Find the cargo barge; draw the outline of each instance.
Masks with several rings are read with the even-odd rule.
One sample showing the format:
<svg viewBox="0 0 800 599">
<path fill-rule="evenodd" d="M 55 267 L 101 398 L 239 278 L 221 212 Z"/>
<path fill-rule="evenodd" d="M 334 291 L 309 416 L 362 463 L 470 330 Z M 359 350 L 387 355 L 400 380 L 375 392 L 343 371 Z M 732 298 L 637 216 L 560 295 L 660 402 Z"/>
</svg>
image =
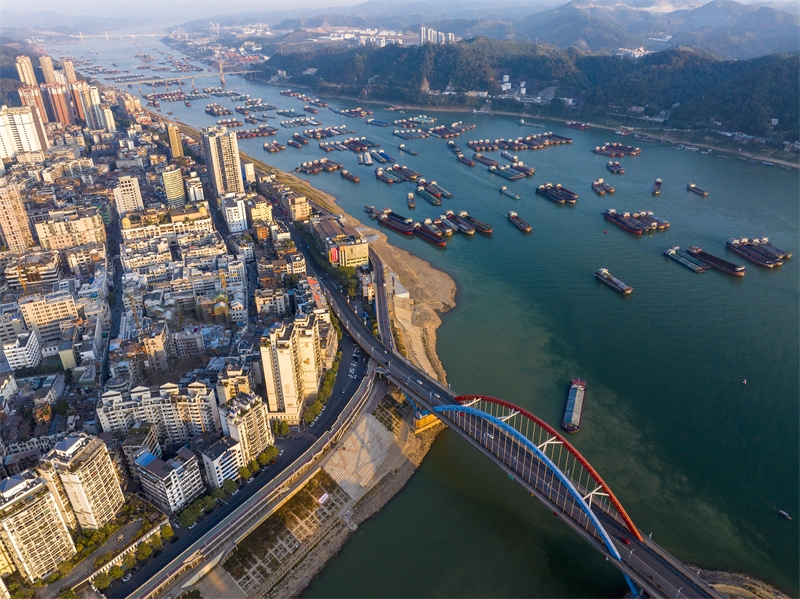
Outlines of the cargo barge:
<svg viewBox="0 0 800 599">
<path fill-rule="evenodd" d="M 442 203 L 441 200 L 433 195 L 422 186 L 416 187 L 416 194 L 432 205 L 435 206 L 441 206 Z"/>
<path fill-rule="evenodd" d="M 452 141 L 448 141 L 447 144 L 447 149 L 457 156 L 462 153 L 460 148 L 456 145 L 456 142 Z"/>
<path fill-rule="evenodd" d="M 516 181 L 524 178 L 524 174 L 514 170 L 509 167 L 490 166 L 487 170 L 492 174 L 496 174 L 511 181 Z"/>
<path fill-rule="evenodd" d="M 447 218 L 445 215 L 441 215 L 433 221 L 436 226 L 447 236 L 452 236 L 452 234 L 460 230 L 458 226 Z"/>
<path fill-rule="evenodd" d="M 268 142 L 263 145 L 263 149 L 269 153 L 273 153 L 287 149 L 286 146 L 281 144 L 276 141 L 273 142 Z"/>
<path fill-rule="evenodd" d="M 774 259 L 780 259 L 785 260 L 789 259 L 793 256 L 792 252 L 785 251 L 779 248 L 770 242 L 768 237 L 761 238 L 752 238 L 750 241 L 758 251 Z"/>
<path fill-rule="evenodd" d="M 746 267 L 734 264 L 712 255 L 708 254 L 698 247 L 693 246 L 688 248 L 687 253 L 691 256 L 697 259 L 711 267 L 730 275 L 741 277 L 745 275 Z"/>
<path fill-rule="evenodd" d="M 698 264 L 682 253 L 679 252 L 680 248 L 678 245 L 675 245 L 665 250 L 664 255 L 669 258 L 688 269 L 696 273 L 701 274 L 705 272 L 709 268 L 704 264 Z"/>
<path fill-rule="evenodd" d="M 407 194 L 407 202 L 408 208 L 413 209 L 416 207 L 415 194 L 412 192 Z"/>
<path fill-rule="evenodd" d="M 630 213 L 618 214 L 615 209 L 611 208 L 604 211 L 603 216 L 608 220 L 625 230 L 633 234 L 642 235 L 645 229 L 640 224 L 633 221 L 630 217 Z"/>
<path fill-rule="evenodd" d="M 421 223 L 414 223 L 414 233 L 433 244 L 442 247 L 446 247 L 447 241 L 443 235 L 437 235 L 424 225 Z"/>
<path fill-rule="evenodd" d="M 689 183 L 687 186 L 687 190 L 691 192 L 701 196 L 702 197 L 706 197 L 710 194 L 706 191 L 698 187 L 693 183 Z"/>
<path fill-rule="evenodd" d="M 569 121 L 564 124 L 568 128 L 580 130 L 588 130 L 590 127 L 590 123 L 582 123 L 575 121 Z"/>
<path fill-rule="evenodd" d="M 657 178 L 654 183 L 652 191 L 653 196 L 654 195 L 660 195 L 661 191 L 662 184 L 662 180 L 661 178 Z"/>
<path fill-rule="evenodd" d="M 403 223 L 390 218 L 386 214 L 382 214 L 377 217 L 378 223 L 404 235 L 414 235 L 414 225 Z"/>
<path fill-rule="evenodd" d="M 381 164 L 385 164 L 388 162 L 384 157 L 379 154 L 377 150 L 371 150 L 369 153 L 377 162 Z"/>
<path fill-rule="evenodd" d="M 416 156 L 419 154 L 414 150 L 406 147 L 405 144 L 400 144 L 398 147 L 399 150 L 412 156 Z"/>
<path fill-rule="evenodd" d="M 595 277 L 622 295 L 628 295 L 632 292 L 633 288 L 610 274 L 606 268 L 600 268 L 595 273 Z"/>
<path fill-rule="evenodd" d="M 382 168 L 375 168 L 375 174 L 376 178 L 388 184 L 393 184 L 395 181 L 395 179 L 387 175 Z"/>
<path fill-rule="evenodd" d="M 605 195 L 606 191 L 603 186 L 603 179 L 601 178 L 592 183 L 591 186 L 593 190 L 596 194 L 601 196 Z"/>
<path fill-rule="evenodd" d="M 450 221 L 457 225 L 462 233 L 472 236 L 475 232 L 475 228 L 471 224 L 461 217 L 453 212 L 452 210 L 445 211 L 445 217 Z"/>
<path fill-rule="evenodd" d="M 532 231 L 532 227 L 524 220 L 514 211 L 509 211 L 507 216 L 510 221 L 522 231 L 526 233 L 530 233 Z"/>
<path fill-rule="evenodd" d="M 502 194 L 513 199 L 518 200 L 520 199 L 520 196 L 507 189 L 507 186 L 502 186 L 499 191 Z"/>
<path fill-rule="evenodd" d="M 344 178 L 350 181 L 355 183 L 359 183 L 360 182 L 360 178 L 346 170 L 342 170 L 340 174 L 342 178 Z"/>
<path fill-rule="evenodd" d="M 729 238 L 726 243 L 728 248 L 750 261 L 760 266 L 767 268 L 771 268 L 778 267 L 783 265 L 783 260 L 770 258 L 758 251 L 748 238 Z"/>
<path fill-rule="evenodd" d="M 441 228 L 438 223 L 434 222 L 432 219 L 428 218 L 422 221 L 422 226 L 432 234 L 438 237 L 440 236 L 447 237 L 452 236 L 453 230 L 449 227 L 445 228 Z"/>
<path fill-rule="evenodd" d="M 611 173 L 616 174 L 624 174 L 625 172 L 624 168 L 620 164 L 619 162 L 615 162 L 609 161 L 606 167 Z"/>
<path fill-rule="evenodd" d="M 382 127 L 389 127 L 390 125 L 391 124 L 385 121 L 374 119 L 367 119 L 366 123 L 370 125 L 372 125 Z"/>
<path fill-rule="evenodd" d="M 480 153 L 473 153 L 473 159 L 487 166 L 498 166 L 499 162 L 487 157 Z"/>
<path fill-rule="evenodd" d="M 535 175 L 535 168 L 528 166 L 521 162 L 516 162 L 511 165 L 512 169 L 523 174 L 523 175 L 527 177 Z"/>
<path fill-rule="evenodd" d="M 458 161 L 471 167 L 475 167 L 475 162 L 472 160 L 466 157 L 462 154 L 458 154 L 457 159 Z"/>
<path fill-rule="evenodd" d="M 444 188 L 438 185 L 436 181 L 432 181 L 426 186 L 434 195 L 438 194 L 437 198 L 438 197 L 443 197 L 447 199 L 452 199 L 453 197 L 452 193 L 451 193 Z"/>
<path fill-rule="evenodd" d="M 579 431 L 581 427 L 586 388 L 586 382 L 580 379 L 573 379 L 571 382 L 564 414 L 561 425 L 562 428 L 569 433 L 575 433 Z"/>
<path fill-rule="evenodd" d="M 518 162 L 518 157 L 505 150 L 501 152 L 501 157 L 513 163 Z"/>
<path fill-rule="evenodd" d="M 493 230 L 492 225 L 479 220 L 471 216 L 465 211 L 459 211 L 458 216 L 471 225 L 472 225 L 475 230 L 481 233 L 488 234 L 492 234 Z"/>
</svg>

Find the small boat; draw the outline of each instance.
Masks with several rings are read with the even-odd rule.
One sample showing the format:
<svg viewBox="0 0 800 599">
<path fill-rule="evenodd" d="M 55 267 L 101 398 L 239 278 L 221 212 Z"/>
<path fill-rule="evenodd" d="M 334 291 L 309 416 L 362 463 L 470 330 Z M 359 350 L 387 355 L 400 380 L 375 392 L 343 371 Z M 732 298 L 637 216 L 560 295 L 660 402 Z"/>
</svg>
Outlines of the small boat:
<svg viewBox="0 0 800 599">
<path fill-rule="evenodd" d="M 622 295 L 628 295 L 632 292 L 633 288 L 623 282 L 610 274 L 606 268 L 600 268 L 595 273 L 595 277 Z"/>
<path fill-rule="evenodd" d="M 415 209 L 416 205 L 415 196 L 415 194 L 411 192 L 407 194 L 407 203 L 409 208 L 411 209 Z"/>
<path fill-rule="evenodd" d="M 779 513 L 781 516 L 789 520 L 792 520 L 792 517 L 786 512 L 782 510 L 780 510 Z"/>
<path fill-rule="evenodd" d="M 185 101 L 184 103 L 186 107 L 191 107 L 191 103 L 189 101 Z"/>
<path fill-rule="evenodd" d="M 687 186 L 687 190 L 701 196 L 702 197 L 707 197 L 708 195 L 708 191 L 706 191 L 698 187 L 693 183 L 689 183 Z"/>
<path fill-rule="evenodd" d="M 355 183 L 359 183 L 360 180 L 359 177 L 350 173 L 346 170 L 342 170 L 340 174 L 341 176 L 342 177 L 350 181 Z"/>
<path fill-rule="evenodd" d="M 661 191 L 662 182 L 662 178 L 657 178 L 654 183 L 652 193 L 654 195 L 659 195 Z"/>
<path fill-rule="evenodd" d="M 573 379 L 571 382 L 563 419 L 561 425 L 563 429 L 569 433 L 577 433 L 581 426 L 586 386 L 586 382 L 580 379 Z"/>
<path fill-rule="evenodd" d="M 600 196 L 605 195 L 606 191 L 603 186 L 603 181 L 602 177 L 592 183 L 592 187 L 593 191 Z"/>
</svg>

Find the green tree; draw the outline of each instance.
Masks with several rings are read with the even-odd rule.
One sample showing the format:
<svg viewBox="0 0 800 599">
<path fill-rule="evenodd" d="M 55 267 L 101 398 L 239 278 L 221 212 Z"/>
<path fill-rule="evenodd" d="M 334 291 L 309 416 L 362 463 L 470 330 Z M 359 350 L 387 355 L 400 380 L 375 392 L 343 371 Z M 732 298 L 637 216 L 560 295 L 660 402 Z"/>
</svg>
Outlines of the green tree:
<svg viewBox="0 0 800 599">
<path fill-rule="evenodd" d="M 273 445 L 268 447 L 258 456 L 258 460 L 260 464 L 265 465 L 269 464 L 270 462 L 278 456 L 279 452 L 278 448 Z"/>
<path fill-rule="evenodd" d="M 110 569 L 109 574 L 110 575 L 112 579 L 117 579 L 121 578 L 124 574 L 124 570 L 119 565 L 115 565 Z"/>
<path fill-rule="evenodd" d="M 247 466 L 253 475 L 257 474 L 260 470 L 260 466 L 258 464 L 257 460 L 251 460 L 248 464 Z"/>
<path fill-rule="evenodd" d="M 149 558 L 152 554 L 152 550 L 150 546 L 146 543 L 141 543 L 137 549 L 136 554 L 138 560 L 143 561 Z"/>
<path fill-rule="evenodd" d="M 124 556 L 123 561 L 123 566 L 127 569 L 133 568 L 136 564 L 136 558 L 133 552 L 129 552 Z"/>
<path fill-rule="evenodd" d="M 203 506 L 206 511 L 213 509 L 215 507 L 216 503 L 213 497 L 207 495 L 202 498 Z"/>
<path fill-rule="evenodd" d="M 95 576 L 93 580 L 93 584 L 97 589 L 102 591 L 110 586 L 112 579 L 108 573 L 102 572 Z"/>
<path fill-rule="evenodd" d="M 225 491 L 221 488 L 214 488 L 211 493 L 211 497 L 217 500 L 224 498 L 225 494 Z"/>
<path fill-rule="evenodd" d="M 77 595 L 71 587 L 65 587 L 60 589 L 58 595 L 59 599 L 78 599 Z"/>
<path fill-rule="evenodd" d="M 241 478 L 246 480 L 247 479 L 248 479 L 253 475 L 247 466 L 243 466 L 239 468 L 238 472 Z"/>
<path fill-rule="evenodd" d="M 182 525 L 186 526 L 190 526 L 197 520 L 198 516 L 197 512 L 190 506 L 182 511 L 179 516 L 179 519 Z"/>
<path fill-rule="evenodd" d="M 238 487 L 236 483 L 229 479 L 223 479 L 223 490 L 229 495 L 236 491 Z"/>
<path fill-rule="evenodd" d="M 160 535 L 153 535 L 155 536 L 151 537 L 150 544 L 152 550 L 154 551 L 161 548 L 163 545 L 162 539 L 161 539 Z"/>
<path fill-rule="evenodd" d="M 160 534 L 162 540 L 167 541 L 173 537 L 174 537 L 174 532 L 172 528 L 168 523 L 161 528 Z"/>
</svg>

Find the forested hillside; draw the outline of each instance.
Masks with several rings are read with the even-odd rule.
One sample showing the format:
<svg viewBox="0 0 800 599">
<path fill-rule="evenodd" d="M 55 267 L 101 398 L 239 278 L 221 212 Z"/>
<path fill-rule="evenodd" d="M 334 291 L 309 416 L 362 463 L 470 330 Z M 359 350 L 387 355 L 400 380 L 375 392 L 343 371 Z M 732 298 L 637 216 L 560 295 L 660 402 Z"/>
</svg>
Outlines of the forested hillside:
<svg viewBox="0 0 800 599">
<path fill-rule="evenodd" d="M 439 106 L 475 106 L 481 102 L 464 94 L 469 91 L 487 91 L 493 95 L 499 94 L 502 75 L 508 75 L 512 83 L 527 82 L 527 96 L 535 96 L 543 90 L 554 87 L 555 97 L 575 98 L 580 102 L 577 108 L 565 108 L 562 102 L 555 100 L 542 110 L 586 119 L 608 112 L 611 107 L 643 106 L 645 115 L 655 116 L 662 111 L 671 111 L 669 123 L 672 127 L 719 121 L 722 129 L 743 131 L 749 134 L 796 140 L 799 126 L 797 74 L 800 68 L 800 57 L 782 54 L 741 61 L 724 61 L 702 51 L 678 48 L 634 59 L 584 53 L 575 49 L 561 50 L 548 46 L 483 39 L 477 39 L 452 45 L 394 46 L 338 51 L 328 49 L 302 54 L 274 55 L 267 63 L 267 75 L 283 69 L 299 83 L 310 85 L 318 90 L 399 103 Z M 523 111 L 522 103 L 512 99 L 494 103 L 496 108 Z M 316 76 L 301 75 L 310 66 L 318 69 Z M 776 131 L 769 125 L 772 118 L 780 119 Z"/>
</svg>

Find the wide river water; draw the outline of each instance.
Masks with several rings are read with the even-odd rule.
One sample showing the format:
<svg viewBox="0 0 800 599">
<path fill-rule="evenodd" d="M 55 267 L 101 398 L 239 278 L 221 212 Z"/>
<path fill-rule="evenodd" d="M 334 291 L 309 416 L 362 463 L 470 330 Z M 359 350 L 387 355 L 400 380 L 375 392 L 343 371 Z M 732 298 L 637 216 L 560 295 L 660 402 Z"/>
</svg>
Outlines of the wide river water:
<svg viewBox="0 0 800 599">
<path fill-rule="evenodd" d="M 399 154 L 392 131 L 322 109 L 317 116 L 324 126 L 344 124 L 379 144 L 393 157 L 454 193 L 438 210 L 419 198 L 412 214 L 405 203 L 413 184 L 384 185 L 349 152 L 323 153 L 315 143 L 269 155 L 260 148 L 265 141 L 286 141 L 294 130 L 281 128 L 277 137 L 240 140 L 240 149 L 286 171 L 305 161 L 327 157 L 362 177 L 358 186 L 331 172 L 302 177 L 336 197 L 344 210 L 368 224 L 363 205 L 386 206 L 419 220 L 459 208 L 494 225 L 493 236 L 453 237 L 445 250 L 387 231 L 390 241 L 455 277 L 458 307 L 444 316 L 437 349 L 453 388 L 463 393 L 493 395 L 521 405 L 556 426 L 561 422 L 569 380 L 579 376 L 589 383 L 582 430 L 569 439 L 605 478 L 638 526 L 679 559 L 707 568 L 729 569 L 766 580 L 791 596 L 798 596 L 799 446 L 799 255 L 774 271 L 757 267 L 724 247 L 729 236 L 767 236 L 778 246 L 798 253 L 799 172 L 638 142 L 603 130 L 575 131 L 546 120 L 547 129 L 519 127 L 513 117 L 431 112 L 440 125 L 464 119 L 479 126 L 455 140 L 468 156 L 467 140 L 519 136 L 548 130 L 574 138 L 574 144 L 516 153 L 537 171 L 533 178 L 509 183 L 477 164 L 473 169 L 457 162 L 442 139 L 404 141 L 420 155 Z M 452 432 L 443 432 L 411 482 L 374 518 L 366 522 L 305 592 L 307 597 L 493 596 L 576 597 L 619 596 L 627 589 L 620 574 L 562 523 Z M 698 276 L 661 255 L 672 244 L 697 246 L 748 268 L 742 280 L 713 270 Z M 129 40 L 97 40 L 55 48 L 109 67 L 113 61 L 135 73 L 137 51 Z M 637 238 L 602 219 L 601 212 L 610 206 L 620 211 L 649 210 L 672 223 L 671 229 Z M 214 101 L 233 107 L 228 97 L 163 104 L 160 111 L 197 128 L 217 123 L 202 108 Z M 277 106 L 302 111 L 303 102 L 279 95 L 279 88 L 230 76 L 227 87 Z M 620 159 L 626 174 L 613 176 L 604 167 L 607 160 L 590 149 L 609 140 L 642 146 L 642 155 Z M 559 206 L 533 193 L 537 185 L 550 181 L 580 193 L 577 206 Z M 628 298 L 618 295 L 591 276 L 601 266 L 635 288 Z M 504 215 L 514 209 L 534 227 L 530 236 L 518 231 Z M 617 193 L 598 198 L 589 186 L 599 176 L 614 184 Z M 403 116 L 371 105 L 375 118 L 390 121 Z M 689 181 L 711 192 L 705 199 L 685 191 Z M 498 193 L 505 184 L 522 197 L 516 201 Z M 650 195 L 655 177 L 664 180 L 661 196 Z M 198 87 L 219 85 L 218 78 L 197 78 Z M 353 107 L 355 102 L 329 100 L 333 107 Z M 790 522 L 777 515 L 782 508 L 796 517 Z M 148 51 L 161 43 L 138 41 Z"/>
</svg>

